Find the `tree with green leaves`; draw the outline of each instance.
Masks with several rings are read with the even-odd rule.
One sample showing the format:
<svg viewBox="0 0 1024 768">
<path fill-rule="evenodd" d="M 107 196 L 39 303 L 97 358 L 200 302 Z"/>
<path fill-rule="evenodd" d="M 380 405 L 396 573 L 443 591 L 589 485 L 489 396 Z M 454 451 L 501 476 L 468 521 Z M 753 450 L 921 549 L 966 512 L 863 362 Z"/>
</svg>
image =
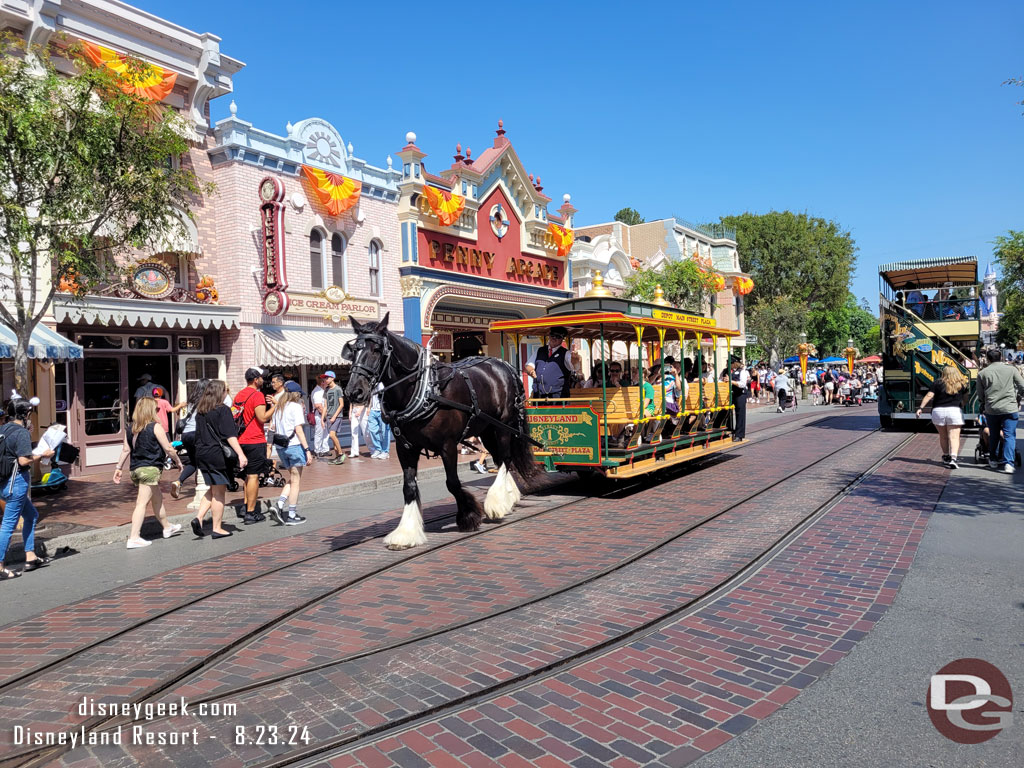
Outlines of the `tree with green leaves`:
<svg viewBox="0 0 1024 768">
<path fill-rule="evenodd" d="M 668 261 L 660 270 L 648 269 L 639 269 L 626 278 L 625 293 L 627 297 L 650 301 L 654 299 L 657 285 L 661 285 L 666 300 L 672 305 L 689 311 L 700 312 L 715 295 L 715 287 L 716 275 L 701 268 L 693 259 L 684 259 L 680 261 Z"/>
<path fill-rule="evenodd" d="M 833 349 L 840 336 L 844 348 L 849 334 L 849 311 L 847 306 L 850 281 L 856 261 L 857 248 L 851 234 L 834 221 L 788 211 L 772 211 L 766 214 L 747 213 L 721 218 L 722 225 L 735 228 L 741 268 L 753 277 L 755 288 L 745 301 L 748 318 L 760 302 L 784 297 L 805 307 L 808 314 L 806 326 L 809 339 L 820 350 Z"/>
<path fill-rule="evenodd" d="M 620 209 L 614 216 L 614 220 L 631 226 L 645 223 L 645 219 L 634 209 L 630 207 Z"/>
<path fill-rule="evenodd" d="M 28 46 L 9 35 L 0 39 L 0 291 L 0 321 L 16 335 L 15 384 L 20 393 L 29 393 L 27 349 L 32 332 L 49 310 L 55 293 L 62 282 L 80 296 L 109 276 L 118 260 L 163 239 L 183 224 L 175 211 L 187 214 L 198 195 L 211 192 L 212 186 L 201 184 L 194 172 L 171 161 L 187 154 L 186 120 L 173 111 L 133 94 L 124 85 L 148 74 L 151 65 L 129 58 L 123 75 L 89 64 L 75 44 L 65 52 Z M 69 55 L 77 67 L 71 76 L 60 72 L 51 57 Z"/>
<path fill-rule="evenodd" d="M 801 301 L 789 296 L 776 296 L 760 302 L 746 313 L 746 332 L 757 336 L 758 345 L 767 355 L 772 366 L 777 366 L 782 359 L 796 353 L 796 345 L 801 342 L 801 334 L 805 329 L 807 314 L 806 305 Z"/>
<path fill-rule="evenodd" d="M 1024 231 L 1009 230 L 1006 235 L 997 236 L 993 242 L 994 246 L 993 254 L 1000 269 L 1001 277 L 999 284 L 1000 291 L 999 298 L 1001 314 L 997 336 L 998 342 L 1015 345 L 1024 337 Z"/>
</svg>

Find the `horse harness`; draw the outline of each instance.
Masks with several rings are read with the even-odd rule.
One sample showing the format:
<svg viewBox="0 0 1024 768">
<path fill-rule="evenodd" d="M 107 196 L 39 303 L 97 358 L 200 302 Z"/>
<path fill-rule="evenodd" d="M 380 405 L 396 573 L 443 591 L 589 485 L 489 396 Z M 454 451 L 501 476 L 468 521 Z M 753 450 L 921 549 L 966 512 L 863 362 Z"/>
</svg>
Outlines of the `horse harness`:
<svg viewBox="0 0 1024 768">
<path fill-rule="evenodd" d="M 427 348 L 421 347 L 416 368 L 387 385 L 379 392 L 382 418 L 408 449 L 414 447 L 402 433 L 403 424 L 430 419 L 441 406 L 471 414 L 458 441 L 463 444 L 478 419 L 500 428 L 540 448 L 544 445 L 533 439 L 521 429 L 513 427 L 481 411 L 473 382 L 466 371 L 481 364 L 489 358 L 477 356 L 446 364 L 434 359 Z M 369 378 L 375 388 L 391 364 L 393 349 L 387 334 L 368 333 L 357 336 L 356 345 L 365 338 L 369 338 L 381 345 L 384 352 L 384 361 L 378 373 L 356 362 L 351 354 L 353 371 L 360 370 Z M 388 390 L 418 375 L 416 387 L 407 405 L 399 411 L 388 411 L 382 395 Z M 471 401 L 469 405 L 446 398 L 441 394 L 457 376 L 464 381 L 470 394 Z M 522 413 L 525 403 L 523 394 L 518 394 L 515 403 L 516 410 Z M 515 377 L 515 371 L 507 361 L 500 361 L 511 371 Z M 422 449 L 423 455 L 430 459 L 431 453 L 426 449 Z M 444 368 L 449 369 L 447 375 L 441 376 L 440 371 Z"/>
</svg>

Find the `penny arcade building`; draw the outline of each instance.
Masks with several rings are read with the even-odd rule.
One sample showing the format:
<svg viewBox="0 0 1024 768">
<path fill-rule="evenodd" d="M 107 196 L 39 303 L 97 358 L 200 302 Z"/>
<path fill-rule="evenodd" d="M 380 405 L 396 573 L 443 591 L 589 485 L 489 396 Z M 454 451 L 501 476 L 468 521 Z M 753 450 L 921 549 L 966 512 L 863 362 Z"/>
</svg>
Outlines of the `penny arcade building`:
<svg viewBox="0 0 1024 768">
<path fill-rule="evenodd" d="M 427 155 L 417 146 L 415 133 L 406 134 L 407 144 L 397 153 L 402 162 L 398 216 L 401 241 L 400 285 L 403 299 L 406 336 L 431 344 L 434 354 L 449 360 L 477 354 L 501 355 L 500 337 L 486 330 L 493 320 L 540 316 L 547 306 L 572 296 L 568 255 L 572 245 L 573 209 L 566 194 L 562 205 L 555 214 L 547 209 L 551 199 L 544 193 L 540 178 L 527 172 L 499 121 L 493 144 L 474 158 L 471 148 L 458 145 L 451 166 L 435 173 L 428 171 L 424 162 Z M 524 339 L 523 355 L 529 352 Z"/>
</svg>

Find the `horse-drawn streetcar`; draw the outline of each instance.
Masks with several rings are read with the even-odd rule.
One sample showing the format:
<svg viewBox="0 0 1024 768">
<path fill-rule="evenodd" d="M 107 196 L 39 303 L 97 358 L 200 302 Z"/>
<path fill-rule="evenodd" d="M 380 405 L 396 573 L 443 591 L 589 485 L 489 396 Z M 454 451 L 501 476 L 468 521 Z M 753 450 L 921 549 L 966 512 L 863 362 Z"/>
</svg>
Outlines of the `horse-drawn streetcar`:
<svg viewBox="0 0 1024 768">
<path fill-rule="evenodd" d="M 545 339 L 552 326 L 564 328 L 570 338 L 586 343 L 599 382 L 591 381 L 595 386 L 571 389 L 556 396 L 530 398 L 525 412 L 530 437 L 544 446 L 534 450 L 534 456 L 549 471 L 593 470 L 611 478 L 627 478 L 706 456 L 731 444 L 733 406 L 729 379 L 721 380 L 722 366 L 728 366 L 731 341 L 739 332 L 717 327 L 715 319 L 682 311 L 660 304 L 607 296 L 587 296 L 553 304 L 542 317 L 522 320 L 504 320 L 491 323 L 491 332 L 501 332 L 503 355 L 507 350 L 506 338 L 511 337 L 516 359 L 508 361 L 519 371 L 527 361 L 519 359 L 520 340 L 527 336 Z M 692 382 L 665 362 L 665 344 L 678 341 L 681 352 L 689 343 L 694 349 Z M 637 373 L 636 382 L 615 387 L 607 374 L 613 362 L 626 363 Z M 614 342 L 625 342 L 626 359 L 613 361 L 612 349 Z M 726 338 L 725 360 L 719 360 L 719 338 Z M 673 396 L 673 382 L 678 380 L 681 390 Z"/>
</svg>

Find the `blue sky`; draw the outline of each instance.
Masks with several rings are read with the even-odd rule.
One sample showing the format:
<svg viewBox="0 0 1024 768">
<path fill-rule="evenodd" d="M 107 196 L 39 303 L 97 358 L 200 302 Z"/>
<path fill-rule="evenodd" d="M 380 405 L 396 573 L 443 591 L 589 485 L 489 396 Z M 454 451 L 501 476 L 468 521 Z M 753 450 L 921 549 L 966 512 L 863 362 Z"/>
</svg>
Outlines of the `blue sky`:
<svg viewBox="0 0 1024 768">
<path fill-rule="evenodd" d="M 142 8 L 188 28 L 222 37 L 222 51 L 248 64 L 234 79 L 239 118 L 281 134 L 286 123 L 317 115 L 331 121 L 359 156 L 379 166 L 403 144 L 406 131 L 414 130 L 432 171 L 449 165 L 457 141 L 479 153 L 491 142 L 499 116 L 528 171 L 539 175 L 556 208 L 564 192 L 571 193 L 579 225 L 609 220 L 620 207 L 632 206 L 648 219 L 676 215 L 695 221 L 716 220 L 722 214 L 789 209 L 836 220 L 852 233 L 860 250 L 853 291 L 877 305 L 877 264 L 897 259 L 972 254 L 987 262 L 995 235 L 1023 227 L 1020 142 L 1024 134 L 1024 89 L 1000 85 L 1006 78 L 1024 75 L 1020 44 L 1024 2 L 703 2 L 435 3 L 276 2 L 252 0 L 244 4 L 191 0 L 136 0 Z M 231 96 L 212 102 L 214 120 L 226 117 Z"/>
</svg>

